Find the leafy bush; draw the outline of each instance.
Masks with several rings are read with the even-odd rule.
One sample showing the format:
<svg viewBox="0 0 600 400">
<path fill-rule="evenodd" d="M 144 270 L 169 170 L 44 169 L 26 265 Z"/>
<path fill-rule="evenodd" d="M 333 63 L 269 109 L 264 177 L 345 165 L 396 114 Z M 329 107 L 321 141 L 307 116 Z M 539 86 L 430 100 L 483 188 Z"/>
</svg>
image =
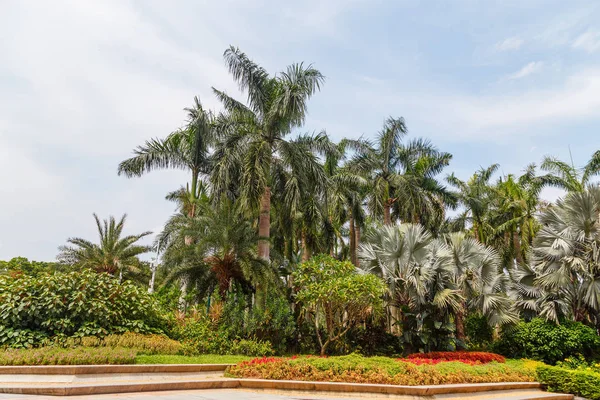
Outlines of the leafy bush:
<svg viewBox="0 0 600 400">
<path fill-rule="evenodd" d="M 71 348 L 49 347 L 43 347 L 34 349 L 8 349 L 0 353 L 0 365 L 72 365 L 131 364 L 135 363 L 136 351 L 132 349 L 116 348 L 89 348 L 83 347 Z"/>
<path fill-rule="evenodd" d="M 535 381 L 535 370 L 525 365 L 526 361 L 517 361 L 511 360 L 504 364 L 497 363 L 470 365 L 457 362 L 447 362 L 434 365 L 415 365 L 411 363 L 398 361 L 390 358 L 380 357 L 368 358 L 353 354 L 348 356 L 334 357 L 264 358 L 243 362 L 228 369 L 228 375 L 243 378 L 287 380 L 322 381 L 385 384 L 408 385 L 423 385 L 465 383 L 506 382 L 529 381 Z"/>
<path fill-rule="evenodd" d="M 282 353 L 286 351 L 290 344 L 290 339 L 295 335 L 295 320 L 287 299 L 275 291 L 267 293 L 264 307 L 248 307 L 244 297 L 232 292 L 226 299 L 218 324 L 222 332 L 230 339 L 247 339 L 261 341 L 268 341 L 277 345 L 277 350 Z"/>
<path fill-rule="evenodd" d="M 151 334 L 141 334 L 132 332 L 128 332 L 124 334 L 113 334 L 102 338 L 93 336 L 78 338 L 68 338 L 64 340 L 56 340 L 55 344 L 62 347 L 76 347 L 80 346 L 87 347 L 102 347 L 135 349 L 141 354 L 153 355 L 154 354 L 163 354 L 168 355 L 181 353 L 182 347 L 181 343 L 163 335 Z"/>
<path fill-rule="evenodd" d="M 184 355 L 192 356 L 202 354 L 240 355 L 257 356 L 273 355 L 274 351 L 269 341 L 259 341 L 247 339 L 229 339 L 226 334 L 218 329 L 218 325 L 206 317 L 200 316 L 198 317 L 191 317 L 178 321 L 172 332 L 174 336 L 183 342 L 183 346 L 182 351 Z"/>
<path fill-rule="evenodd" d="M 339 261 L 328 255 L 318 255 L 299 265 L 293 275 L 294 283 L 297 289 L 296 299 L 311 317 L 316 327 L 315 331 L 321 348 L 321 354 L 325 354 L 328 346 L 332 343 L 341 339 L 352 328 L 373 314 L 382 311 L 382 299 L 385 289 L 382 280 L 371 274 L 358 274 L 354 265 L 348 261 Z M 318 325 L 324 319 L 322 327 Z M 327 318 L 322 317 L 327 314 Z"/>
<path fill-rule="evenodd" d="M 580 323 L 567 321 L 559 325 L 537 318 L 529 322 L 521 322 L 515 327 L 503 333 L 501 340 L 492 345 L 493 350 L 510 358 L 530 358 L 542 361 L 549 364 L 553 364 L 566 358 L 581 354 L 588 359 L 594 358 L 596 349 L 600 344 L 600 338 L 593 329 Z"/>
<path fill-rule="evenodd" d="M 24 275 L 13 278 L 6 276 L 0 276 L 0 345 L 7 345 L 13 347 L 30 347 L 40 345 L 44 337 L 65 337 L 102 336 L 112 333 L 121 333 L 129 331 L 144 333 L 159 332 L 164 323 L 156 303 L 146 291 L 128 282 L 119 284 L 118 280 L 106 274 L 98 274 L 91 271 L 61 273 L 36 277 Z"/>
<path fill-rule="evenodd" d="M 569 393 L 592 400 L 600 400 L 600 373 L 582 370 L 572 370 L 560 367 L 544 366 L 538 366 L 537 371 L 538 379 L 542 384 L 546 385 L 548 391 L 555 392 Z"/>
<path fill-rule="evenodd" d="M 346 338 L 340 345 L 333 348 L 338 354 L 347 354 L 351 352 L 355 352 L 367 356 L 397 356 L 402 354 L 403 350 L 401 340 L 399 337 L 386 331 L 386 327 L 379 324 L 374 324 L 368 323 L 364 326 L 359 326 L 349 331 Z"/>
<path fill-rule="evenodd" d="M 457 351 L 453 352 L 441 352 L 419 353 L 410 354 L 406 358 L 410 360 L 423 360 L 450 361 L 471 362 L 484 364 L 485 363 L 494 362 L 505 363 L 506 359 L 502 356 L 497 354 L 485 352 L 476 352 Z"/>
<path fill-rule="evenodd" d="M 467 344 L 470 350 L 471 349 L 475 348 L 480 349 L 488 347 L 493 340 L 493 330 L 488 322 L 488 318 L 481 314 L 469 314 L 466 319 L 465 324 L 465 332 L 467 336 Z"/>
</svg>

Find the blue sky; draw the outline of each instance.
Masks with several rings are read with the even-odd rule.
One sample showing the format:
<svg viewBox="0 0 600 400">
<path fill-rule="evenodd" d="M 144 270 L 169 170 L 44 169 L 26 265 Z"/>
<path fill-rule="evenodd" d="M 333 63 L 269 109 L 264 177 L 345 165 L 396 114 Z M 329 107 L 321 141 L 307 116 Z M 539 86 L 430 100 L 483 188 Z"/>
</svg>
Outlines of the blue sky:
<svg viewBox="0 0 600 400">
<path fill-rule="evenodd" d="M 237 91 L 220 58 L 227 45 L 235 44 L 270 71 L 277 72 L 293 61 L 312 63 L 328 77 L 325 85 L 310 103 L 305 131 L 326 130 L 333 138 L 369 136 L 377 132 L 388 115 L 405 117 L 411 136 L 429 137 L 440 149 L 455 154 L 449 170 L 466 179 L 476 168 L 498 162 L 504 173 L 518 173 L 529 162 L 539 162 L 546 153 L 569 159 L 569 147 L 578 166 L 600 147 L 600 1 L 521 0 L 387 1 L 339 0 L 274 1 L 112 0 L 89 1 L 73 0 L 0 0 L 0 226 L 0 260 L 20 255 L 39 260 L 52 260 L 68 236 L 95 238 L 92 212 L 101 216 L 129 214 L 129 232 L 158 231 L 174 209 L 163 194 L 184 184 L 187 174 L 167 170 L 131 180 L 115 175 L 118 162 L 128 157 L 134 147 L 150 137 L 162 137 L 182 124 L 185 108 L 197 94 L 208 108 L 220 109 L 209 88 L 214 86 L 237 96 Z M 543 196 L 552 200 L 561 193 L 548 189 Z"/>
</svg>

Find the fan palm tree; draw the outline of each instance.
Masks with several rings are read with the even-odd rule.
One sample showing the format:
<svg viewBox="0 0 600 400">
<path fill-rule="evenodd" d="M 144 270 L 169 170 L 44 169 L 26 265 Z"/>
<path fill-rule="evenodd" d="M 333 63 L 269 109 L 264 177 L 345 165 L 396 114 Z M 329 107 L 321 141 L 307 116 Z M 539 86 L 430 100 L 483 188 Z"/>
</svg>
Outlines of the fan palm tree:
<svg viewBox="0 0 600 400">
<path fill-rule="evenodd" d="M 481 312 L 486 316 L 490 326 L 500 326 L 518 322 L 518 315 L 510 298 L 506 293 L 506 277 L 500 273 L 500 258 L 495 250 L 478 242 L 472 238 L 466 237 L 463 231 L 447 234 L 443 239 L 451 252 L 454 287 L 460 291 L 463 302 L 456 310 L 455 314 L 456 334 L 457 339 L 464 343 L 466 337 L 464 324 L 466 315 L 469 310 Z"/>
<path fill-rule="evenodd" d="M 188 115 L 185 127 L 172 133 L 163 139 L 150 139 L 143 145 L 137 147 L 134 151 L 135 156 L 121 162 L 118 168 L 118 174 L 130 177 L 138 177 L 144 174 L 157 169 L 179 169 L 191 172 L 191 187 L 186 187 L 186 193 L 189 198 L 188 204 L 192 206 L 187 210 L 190 217 L 195 213 L 195 200 L 201 197 L 200 178 L 209 174 L 211 169 L 211 162 L 208 148 L 215 139 L 215 135 L 212 124 L 214 119 L 211 112 L 204 109 L 199 99 L 195 97 L 193 107 L 185 109 Z"/>
<path fill-rule="evenodd" d="M 218 146 L 215 153 L 216 162 L 212 180 L 217 197 L 229 193 L 232 186 L 239 188 L 240 203 L 248 210 L 258 210 L 258 222 L 259 230 L 258 255 L 266 260 L 270 260 L 271 189 L 277 176 L 287 170 L 299 177 L 310 177 L 299 181 L 324 182 L 322 169 L 310 148 L 313 143 L 286 140 L 286 136 L 294 129 L 302 125 L 306 117 L 308 100 L 319 90 L 324 80 L 323 75 L 310 65 L 291 64 L 285 72 L 272 76 L 237 48 L 231 47 L 223 54 L 230 72 L 242 91 L 247 93 L 247 105 L 234 99 L 222 91 L 212 88 L 227 112 L 218 119 L 217 128 L 226 137 Z"/>
<path fill-rule="evenodd" d="M 549 173 L 543 177 L 546 184 L 554 186 L 565 190 L 569 192 L 583 192 L 592 178 L 600 173 L 600 150 L 597 150 L 583 168 L 577 168 L 572 164 L 562 161 L 555 157 L 549 156 L 545 156 L 541 165 L 541 169 Z"/>
<path fill-rule="evenodd" d="M 101 222 L 96 214 L 93 214 L 99 235 L 99 245 L 82 238 L 70 238 L 66 241 L 71 245 L 60 246 L 57 258 L 60 262 L 85 268 L 89 268 L 101 273 L 107 273 L 114 276 L 118 271 L 120 281 L 125 271 L 137 271 L 140 264 L 138 256 L 152 250 L 152 246 L 137 245 L 137 241 L 153 233 L 148 231 L 137 235 L 129 235 L 122 238 L 122 234 L 126 219 L 126 214 L 117 222 L 113 216 Z"/>
<path fill-rule="evenodd" d="M 541 227 L 534 241 L 532 267 L 536 274 L 535 284 L 541 287 L 547 294 L 551 293 L 565 302 L 566 307 L 561 307 L 551 296 L 549 305 L 542 303 L 542 315 L 548 319 L 558 321 L 562 316 L 578 321 L 586 321 L 594 323 L 600 328 L 600 249 L 600 187 L 592 186 L 582 192 L 572 192 L 544 212 L 540 218 Z"/>
<path fill-rule="evenodd" d="M 428 323 L 436 329 L 450 325 L 452 317 L 456 326 L 457 339 L 464 341 L 464 318 L 468 310 L 476 310 L 485 314 L 490 324 L 496 326 L 517 321 L 519 316 L 513 311 L 511 299 L 504 293 L 504 278 L 498 271 L 498 256 L 493 250 L 467 238 L 461 233 L 451 234 L 443 238 L 436 239 L 419 224 L 401 224 L 397 226 L 384 226 L 368 234 L 365 242 L 360 248 L 361 268 L 380 276 L 387 282 L 392 305 L 402 310 L 402 315 L 394 316 L 404 324 L 403 334 L 405 337 L 415 332 L 407 332 L 407 315 L 419 315 L 423 318 L 431 318 L 429 322 L 423 321 L 418 327 Z"/>
</svg>

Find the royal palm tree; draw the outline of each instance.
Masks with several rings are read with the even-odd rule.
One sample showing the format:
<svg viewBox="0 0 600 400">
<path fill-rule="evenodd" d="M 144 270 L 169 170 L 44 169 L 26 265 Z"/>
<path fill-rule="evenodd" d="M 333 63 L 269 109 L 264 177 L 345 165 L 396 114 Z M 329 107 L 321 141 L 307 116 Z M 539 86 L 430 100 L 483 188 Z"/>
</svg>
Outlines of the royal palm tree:
<svg viewBox="0 0 600 400">
<path fill-rule="evenodd" d="M 152 246 L 135 244 L 141 239 L 153 233 L 148 231 L 137 235 L 130 235 L 122 237 L 123 230 L 126 219 L 126 214 L 117 222 L 113 216 L 101 222 L 96 214 L 93 214 L 99 235 L 99 245 L 82 238 L 70 238 L 66 241 L 71 245 L 60 246 L 57 258 L 60 262 L 84 268 L 89 268 L 101 273 L 107 273 L 111 275 L 119 274 L 119 279 L 122 280 L 123 273 L 129 271 L 137 271 L 140 265 L 139 255 L 152 251 Z"/>
<path fill-rule="evenodd" d="M 191 172 L 190 186 L 185 191 L 189 199 L 188 203 L 192 206 L 187 210 L 189 215 L 193 216 L 195 212 L 195 200 L 201 197 L 200 179 L 211 172 L 211 162 L 209 152 L 209 148 L 215 139 L 215 135 L 212 124 L 214 119 L 211 112 L 204 109 L 199 99 L 195 97 L 193 107 L 184 109 L 188 113 L 185 127 L 172 133 L 163 139 L 150 139 L 143 145 L 137 147 L 134 151 L 135 156 L 121 162 L 118 168 L 118 174 L 130 177 L 138 177 L 144 174 L 157 169 L 179 169 Z"/>
<path fill-rule="evenodd" d="M 273 76 L 237 48 L 231 47 L 224 52 L 225 61 L 230 72 L 242 91 L 247 93 L 247 105 L 234 99 L 221 91 L 213 89 L 227 112 L 217 122 L 217 129 L 226 136 L 217 148 L 215 154 L 215 170 L 212 178 L 215 194 L 219 197 L 229 193 L 232 186 L 238 187 L 241 205 L 248 210 L 258 210 L 258 220 L 259 232 L 258 253 L 261 258 L 270 260 L 271 189 L 277 176 L 287 170 L 299 177 L 310 175 L 311 179 L 298 179 L 319 182 L 324 181 L 322 169 L 310 148 L 310 144 L 299 140 L 286 140 L 286 136 L 294 129 L 303 125 L 306 116 L 308 100 L 319 90 L 324 81 L 323 75 L 310 65 L 306 66 L 302 63 L 289 65 L 285 71 Z"/>
<path fill-rule="evenodd" d="M 592 178 L 600 173 L 600 150 L 597 150 L 583 168 L 576 168 L 573 163 L 569 163 L 562 161 L 555 157 L 549 156 L 545 156 L 541 165 L 541 169 L 549 173 L 542 177 L 546 184 L 554 186 L 565 190 L 569 192 L 583 192 Z"/>
</svg>

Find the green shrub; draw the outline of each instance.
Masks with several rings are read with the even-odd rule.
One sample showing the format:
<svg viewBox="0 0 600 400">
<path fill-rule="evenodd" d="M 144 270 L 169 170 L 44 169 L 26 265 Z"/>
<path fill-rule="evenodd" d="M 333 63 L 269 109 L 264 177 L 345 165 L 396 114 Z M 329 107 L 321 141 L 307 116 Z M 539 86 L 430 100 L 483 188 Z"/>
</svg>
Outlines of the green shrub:
<svg viewBox="0 0 600 400">
<path fill-rule="evenodd" d="M 223 311 L 218 322 L 220 330 L 231 339 L 247 339 L 261 341 L 268 341 L 277 345 L 277 350 L 283 354 L 289 347 L 292 339 L 295 335 L 296 329 L 294 317 L 287 299 L 275 291 L 266 294 L 265 305 L 262 307 L 248 307 L 248 301 L 243 296 L 237 298 L 238 294 L 232 293 L 228 296 L 224 304 Z"/>
<path fill-rule="evenodd" d="M 493 335 L 493 331 L 488 322 L 488 318 L 481 314 L 469 314 L 466 319 L 465 324 L 465 331 L 467 338 L 467 344 L 470 349 L 485 349 L 492 343 Z"/>
<path fill-rule="evenodd" d="M 396 357 L 401 355 L 403 351 L 401 340 L 399 337 L 386 331 L 386 327 L 379 323 L 374 324 L 370 321 L 364 326 L 356 327 L 349 331 L 341 345 L 333 348 L 336 352 L 343 354 L 354 352 L 367 356 L 392 356 Z"/>
<path fill-rule="evenodd" d="M 113 364 L 133 364 L 135 361 L 136 351 L 132 349 L 116 348 L 89 348 L 83 347 L 71 348 L 49 347 L 42 347 L 34 349 L 8 349 L 0 353 L 0 365 L 90 365 Z"/>
<path fill-rule="evenodd" d="M 529 358 L 543 361 L 549 364 L 553 364 L 566 358 L 580 354 L 589 359 L 595 357 L 596 349 L 600 344 L 600 338 L 593 329 L 580 323 L 566 321 L 558 325 L 537 318 L 529 322 L 521 322 L 515 327 L 503 333 L 502 338 L 493 344 L 492 348 L 496 352 L 510 358 Z"/>
<path fill-rule="evenodd" d="M 572 394 L 592 400 L 600 400 L 600 374 L 596 372 L 581 370 L 572 370 L 559 367 L 541 366 L 536 370 L 539 382 L 546 385 L 548 391 L 555 392 L 559 392 Z"/>
<path fill-rule="evenodd" d="M 129 331 L 144 333 L 159 332 L 164 323 L 163 319 L 155 301 L 146 291 L 128 282 L 119 284 L 118 280 L 106 274 L 100 274 L 90 271 L 59 273 L 36 277 L 24 275 L 15 277 L 0 276 L 0 345 L 7 345 L 13 347 L 29 347 L 41 345 L 46 337 L 65 337 L 102 336 L 112 333 L 121 333 Z"/>
<path fill-rule="evenodd" d="M 121 348 L 135 349 L 140 354 L 152 355 L 157 354 L 170 355 L 179 354 L 182 350 L 182 344 L 178 341 L 169 338 L 163 335 L 151 334 L 141 334 L 132 332 L 128 332 L 124 334 L 114 334 L 106 336 L 102 338 L 93 336 L 78 338 L 68 338 L 64 340 L 58 340 L 54 342 L 55 345 L 66 348 L 72 348 L 80 346 L 87 347 L 98 347 Z"/>
</svg>

